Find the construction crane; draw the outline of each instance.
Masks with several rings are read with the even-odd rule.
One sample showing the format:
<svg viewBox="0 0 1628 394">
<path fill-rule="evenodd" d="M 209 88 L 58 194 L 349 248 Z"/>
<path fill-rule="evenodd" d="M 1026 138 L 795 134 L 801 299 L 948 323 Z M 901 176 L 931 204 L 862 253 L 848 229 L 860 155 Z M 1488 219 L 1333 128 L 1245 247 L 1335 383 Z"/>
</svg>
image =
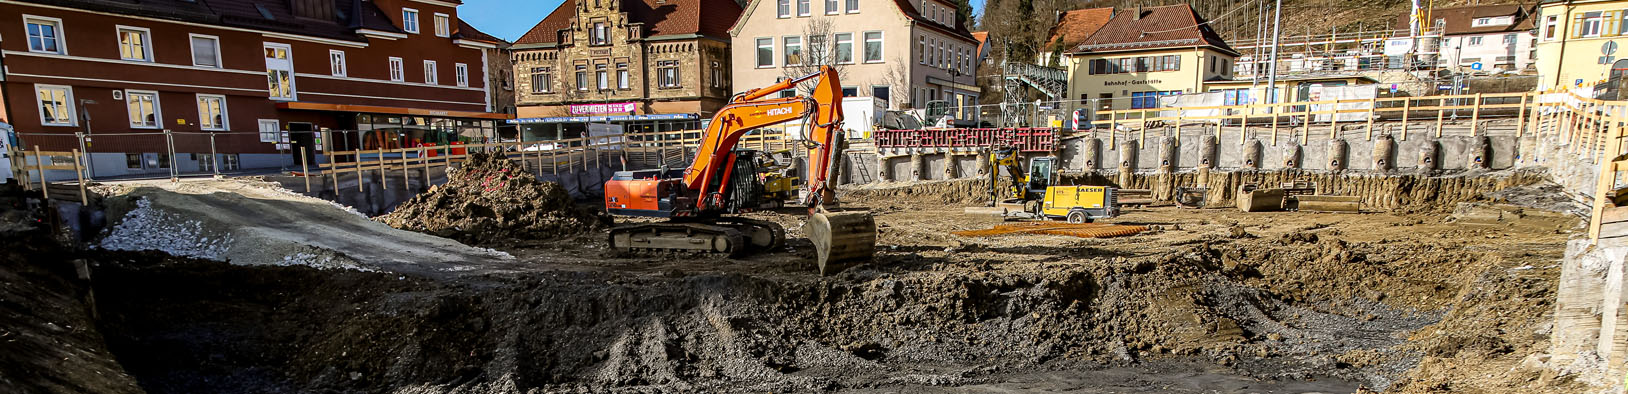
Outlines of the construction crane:
<svg viewBox="0 0 1628 394">
<path fill-rule="evenodd" d="M 688 168 L 617 172 L 605 186 L 606 211 L 614 215 L 668 218 L 661 222 L 615 225 L 610 232 L 611 247 L 622 250 L 673 250 L 718 254 L 734 257 L 755 251 L 776 249 L 784 243 L 784 229 L 772 222 L 727 215 L 744 213 L 776 206 L 766 195 L 759 152 L 735 148 L 741 137 L 760 128 L 802 119 L 807 130 L 808 180 L 802 203 L 809 209 L 804 231 L 814 245 L 821 275 L 836 272 L 852 263 L 869 259 L 874 254 L 876 229 L 873 217 L 864 211 L 839 212 L 833 187 L 843 138 L 840 131 L 842 88 L 834 67 L 822 66 L 818 72 L 738 94 L 713 117 Z M 808 81 L 815 81 L 811 94 L 780 98 L 765 98 Z"/>
</svg>

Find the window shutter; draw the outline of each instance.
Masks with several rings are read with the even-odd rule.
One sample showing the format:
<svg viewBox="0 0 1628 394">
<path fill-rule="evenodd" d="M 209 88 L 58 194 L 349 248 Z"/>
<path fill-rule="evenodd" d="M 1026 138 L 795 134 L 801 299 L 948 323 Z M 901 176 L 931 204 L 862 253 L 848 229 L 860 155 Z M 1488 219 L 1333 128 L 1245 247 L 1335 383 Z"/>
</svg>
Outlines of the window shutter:
<svg viewBox="0 0 1628 394">
<path fill-rule="evenodd" d="M 1604 13 L 1600 13 L 1600 36 L 1617 36 L 1617 11 L 1604 11 Z"/>
<path fill-rule="evenodd" d="M 1581 31 L 1583 23 L 1583 16 L 1579 14 L 1580 15 L 1575 15 L 1570 27 L 1569 38 L 1581 38 Z"/>
</svg>

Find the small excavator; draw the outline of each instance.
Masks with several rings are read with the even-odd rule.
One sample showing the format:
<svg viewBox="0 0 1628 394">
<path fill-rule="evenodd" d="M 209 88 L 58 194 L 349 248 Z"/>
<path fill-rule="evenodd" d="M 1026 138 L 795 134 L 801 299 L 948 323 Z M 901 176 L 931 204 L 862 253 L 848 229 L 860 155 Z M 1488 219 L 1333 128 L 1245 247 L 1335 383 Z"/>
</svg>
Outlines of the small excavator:
<svg viewBox="0 0 1628 394">
<path fill-rule="evenodd" d="M 1016 148 L 1000 147 L 989 151 L 989 183 L 991 187 L 992 209 L 968 208 L 966 212 L 979 214 L 988 213 L 1010 218 L 1065 220 L 1070 223 L 1085 223 L 1100 219 L 1119 216 L 1119 205 L 1117 199 L 1117 188 L 1102 186 L 1059 185 L 1058 162 L 1056 157 L 1036 157 L 1031 159 L 1026 171 L 1022 166 L 1022 158 Z M 1010 175 L 1010 183 L 1003 184 L 999 181 L 1002 168 Z"/>
<path fill-rule="evenodd" d="M 668 218 L 660 222 L 614 225 L 609 234 L 611 248 L 625 251 L 646 250 L 685 251 L 738 257 L 751 252 L 776 249 L 784 243 L 784 229 L 776 223 L 730 215 L 777 207 L 773 190 L 765 190 L 763 152 L 735 148 L 741 137 L 757 129 L 801 119 L 807 130 L 804 144 L 808 151 L 808 174 L 803 202 L 809 209 L 804 231 L 815 247 L 820 274 L 830 274 L 873 256 L 877 231 L 873 216 L 864 211 L 839 212 L 833 186 L 844 139 L 840 130 L 842 91 L 835 68 L 822 66 L 820 71 L 735 95 L 712 119 L 699 145 L 693 162 L 686 168 L 617 172 L 605 186 L 605 206 L 612 215 Z M 776 98 L 767 97 L 811 80 L 815 83 L 810 95 Z"/>
</svg>

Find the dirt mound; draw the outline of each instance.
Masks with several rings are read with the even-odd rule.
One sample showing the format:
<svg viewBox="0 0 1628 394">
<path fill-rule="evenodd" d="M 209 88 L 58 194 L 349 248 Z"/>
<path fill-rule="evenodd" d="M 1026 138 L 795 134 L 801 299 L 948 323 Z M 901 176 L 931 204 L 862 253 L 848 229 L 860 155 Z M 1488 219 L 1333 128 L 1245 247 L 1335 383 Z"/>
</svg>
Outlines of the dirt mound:
<svg viewBox="0 0 1628 394">
<path fill-rule="evenodd" d="M 392 212 L 376 219 L 396 228 L 427 233 L 475 245 L 507 244 L 523 240 L 550 239 L 591 230 L 606 224 L 609 218 L 590 209 L 576 206 L 565 188 L 555 182 L 540 182 L 518 163 L 501 156 L 477 153 L 450 174 L 448 184 L 436 186 L 400 205 Z"/>
</svg>

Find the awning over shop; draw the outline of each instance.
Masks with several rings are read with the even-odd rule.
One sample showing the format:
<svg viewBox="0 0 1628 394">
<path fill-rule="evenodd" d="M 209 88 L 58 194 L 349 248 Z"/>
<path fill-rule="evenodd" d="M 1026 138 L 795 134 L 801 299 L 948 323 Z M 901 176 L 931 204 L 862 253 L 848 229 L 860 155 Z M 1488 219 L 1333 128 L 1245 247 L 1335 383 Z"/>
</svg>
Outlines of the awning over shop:
<svg viewBox="0 0 1628 394">
<path fill-rule="evenodd" d="M 281 102 L 275 106 L 280 109 L 326 111 L 384 114 L 462 118 L 501 120 L 510 120 L 510 114 L 468 111 L 434 110 L 426 109 L 360 105 L 301 102 Z"/>
<path fill-rule="evenodd" d="M 700 118 L 697 114 L 653 114 L 649 115 L 628 115 L 594 116 L 556 117 L 510 119 L 507 123 L 514 124 L 560 123 L 616 122 L 621 121 L 675 120 L 691 120 Z"/>
</svg>

